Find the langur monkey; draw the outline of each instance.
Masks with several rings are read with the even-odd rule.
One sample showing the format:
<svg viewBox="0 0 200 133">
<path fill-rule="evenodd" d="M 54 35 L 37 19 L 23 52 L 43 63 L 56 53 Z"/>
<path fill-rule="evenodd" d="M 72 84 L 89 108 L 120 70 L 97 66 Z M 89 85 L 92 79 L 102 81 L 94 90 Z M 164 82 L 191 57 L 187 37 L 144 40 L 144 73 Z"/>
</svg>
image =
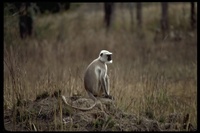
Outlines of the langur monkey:
<svg viewBox="0 0 200 133">
<path fill-rule="evenodd" d="M 88 108 L 80 108 L 69 105 L 66 100 L 64 96 L 62 96 L 64 103 L 76 109 L 83 110 L 83 111 L 90 110 L 97 104 L 97 100 L 96 97 L 100 97 L 104 96 L 106 98 L 113 99 L 113 97 L 109 95 L 110 91 L 109 80 L 109 78 L 107 74 L 107 64 L 108 64 L 112 63 L 112 59 L 111 57 L 112 53 L 106 50 L 101 50 L 101 51 L 98 58 L 92 61 L 88 66 L 85 72 L 84 77 L 84 86 L 87 92 L 91 99 L 93 99 L 95 103 L 90 107 Z"/>
</svg>

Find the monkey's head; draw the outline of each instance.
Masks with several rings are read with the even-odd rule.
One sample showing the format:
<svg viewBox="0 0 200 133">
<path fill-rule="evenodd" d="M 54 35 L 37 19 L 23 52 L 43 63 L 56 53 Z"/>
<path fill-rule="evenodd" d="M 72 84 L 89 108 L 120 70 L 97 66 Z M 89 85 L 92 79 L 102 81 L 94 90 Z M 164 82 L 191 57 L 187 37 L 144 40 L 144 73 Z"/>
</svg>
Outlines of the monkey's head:
<svg viewBox="0 0 200 133">
<path fill-rule="evenodd" d="M 99 59 L 103 62 L 108 63 L 106 64 L 112 63 L 112 58 L 111 57 L 112 53 L 106 50 L 101 50 L 100 54 L 99 55 Z"/>
</svg>

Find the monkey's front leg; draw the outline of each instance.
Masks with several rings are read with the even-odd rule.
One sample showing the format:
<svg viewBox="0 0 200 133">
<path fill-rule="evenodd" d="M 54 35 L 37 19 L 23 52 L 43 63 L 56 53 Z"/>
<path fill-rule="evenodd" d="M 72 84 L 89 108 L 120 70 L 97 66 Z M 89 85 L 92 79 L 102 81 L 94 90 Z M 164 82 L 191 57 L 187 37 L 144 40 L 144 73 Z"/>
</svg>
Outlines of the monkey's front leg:
<svg viewBox="0 0 200 133">
<path fill-rule="evenodd" d="M 105 88 L 107 89 L 105 89 L 107 93 L 105 93 L 104 97 L 107 98 L 114 100 L 114 97 L 110 95 L 109 96 L 110 90 L 110 84 L 108 75 L 106 75 L 105 79 L 104 83 L 105 81 Z"/>
</svg>

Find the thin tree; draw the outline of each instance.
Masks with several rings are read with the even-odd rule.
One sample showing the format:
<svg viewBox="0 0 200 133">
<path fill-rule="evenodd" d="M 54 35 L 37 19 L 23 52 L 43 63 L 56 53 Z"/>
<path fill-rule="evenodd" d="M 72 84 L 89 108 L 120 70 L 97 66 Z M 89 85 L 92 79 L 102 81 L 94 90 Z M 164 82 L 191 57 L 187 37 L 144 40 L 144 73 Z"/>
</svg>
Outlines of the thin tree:
<svg viewBox="0 0 200 133">
<path fill-rule="evenodd" d="M 191 2 L 191 19 L 190 19 L 192 31 L 193 30 L 196 28 L 196 21 L 195 14 L 196 16 L 195 9 L 195 2 Z"/>
<path fill-rule="evenodd" d="M 106 25 L 106 29 L 109 30 L 111 22 L 113 11 L 114 3 L 104 3 L 104 9 L 105 15 L 104 20 Z"/>
<path fill-rule="evenodd" d="M 20 37 L 23 39 L 27 37 L 27 36 L 31 36 L 32 35 L 33 23 L 32 15 L 28 9 L 30 7 L 30 3 L 26 2 L 28 3 L 21 3 L 19 11 L 19 25 Z"/>
<path fill-rule="evenodd" d="M 138 28 L 140 28 L 141 30 L 142 26 L 142 6 L 141 2 L 137 2 L 136 7 L 136 14 L 137 24 Z"/>
<path fill-rule="evenodd" d="M 168 3 L 166 2 L 161 2 L 162 13 L 161 14 L 161 28 L 163 40 L 166 36 L 169 28 L 168 19 Z"/>
<path fill-rule="evenodd" d="M 131 18 L 130 23 L 131 32 L 133 32 L 133 27 L 134 23 L 133 18 L 133 3 L 128 4 L 129 6 L 130 18 Z"/>
</svg>

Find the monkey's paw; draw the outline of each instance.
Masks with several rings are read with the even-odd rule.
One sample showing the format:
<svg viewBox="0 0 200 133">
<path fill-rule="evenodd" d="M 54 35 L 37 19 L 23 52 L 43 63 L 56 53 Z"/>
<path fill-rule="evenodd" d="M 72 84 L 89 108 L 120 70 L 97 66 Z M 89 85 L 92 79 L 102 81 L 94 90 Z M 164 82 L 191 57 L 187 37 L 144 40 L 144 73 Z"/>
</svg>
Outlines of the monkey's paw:
<svg viewBox="0 0 200 133">
<path fill-rule="evenodd" d="M 105 98 L 110 98 L 108 99 L 114 100 L 114 97 L 110 95 L 106 95 Z"/>
</svg>

